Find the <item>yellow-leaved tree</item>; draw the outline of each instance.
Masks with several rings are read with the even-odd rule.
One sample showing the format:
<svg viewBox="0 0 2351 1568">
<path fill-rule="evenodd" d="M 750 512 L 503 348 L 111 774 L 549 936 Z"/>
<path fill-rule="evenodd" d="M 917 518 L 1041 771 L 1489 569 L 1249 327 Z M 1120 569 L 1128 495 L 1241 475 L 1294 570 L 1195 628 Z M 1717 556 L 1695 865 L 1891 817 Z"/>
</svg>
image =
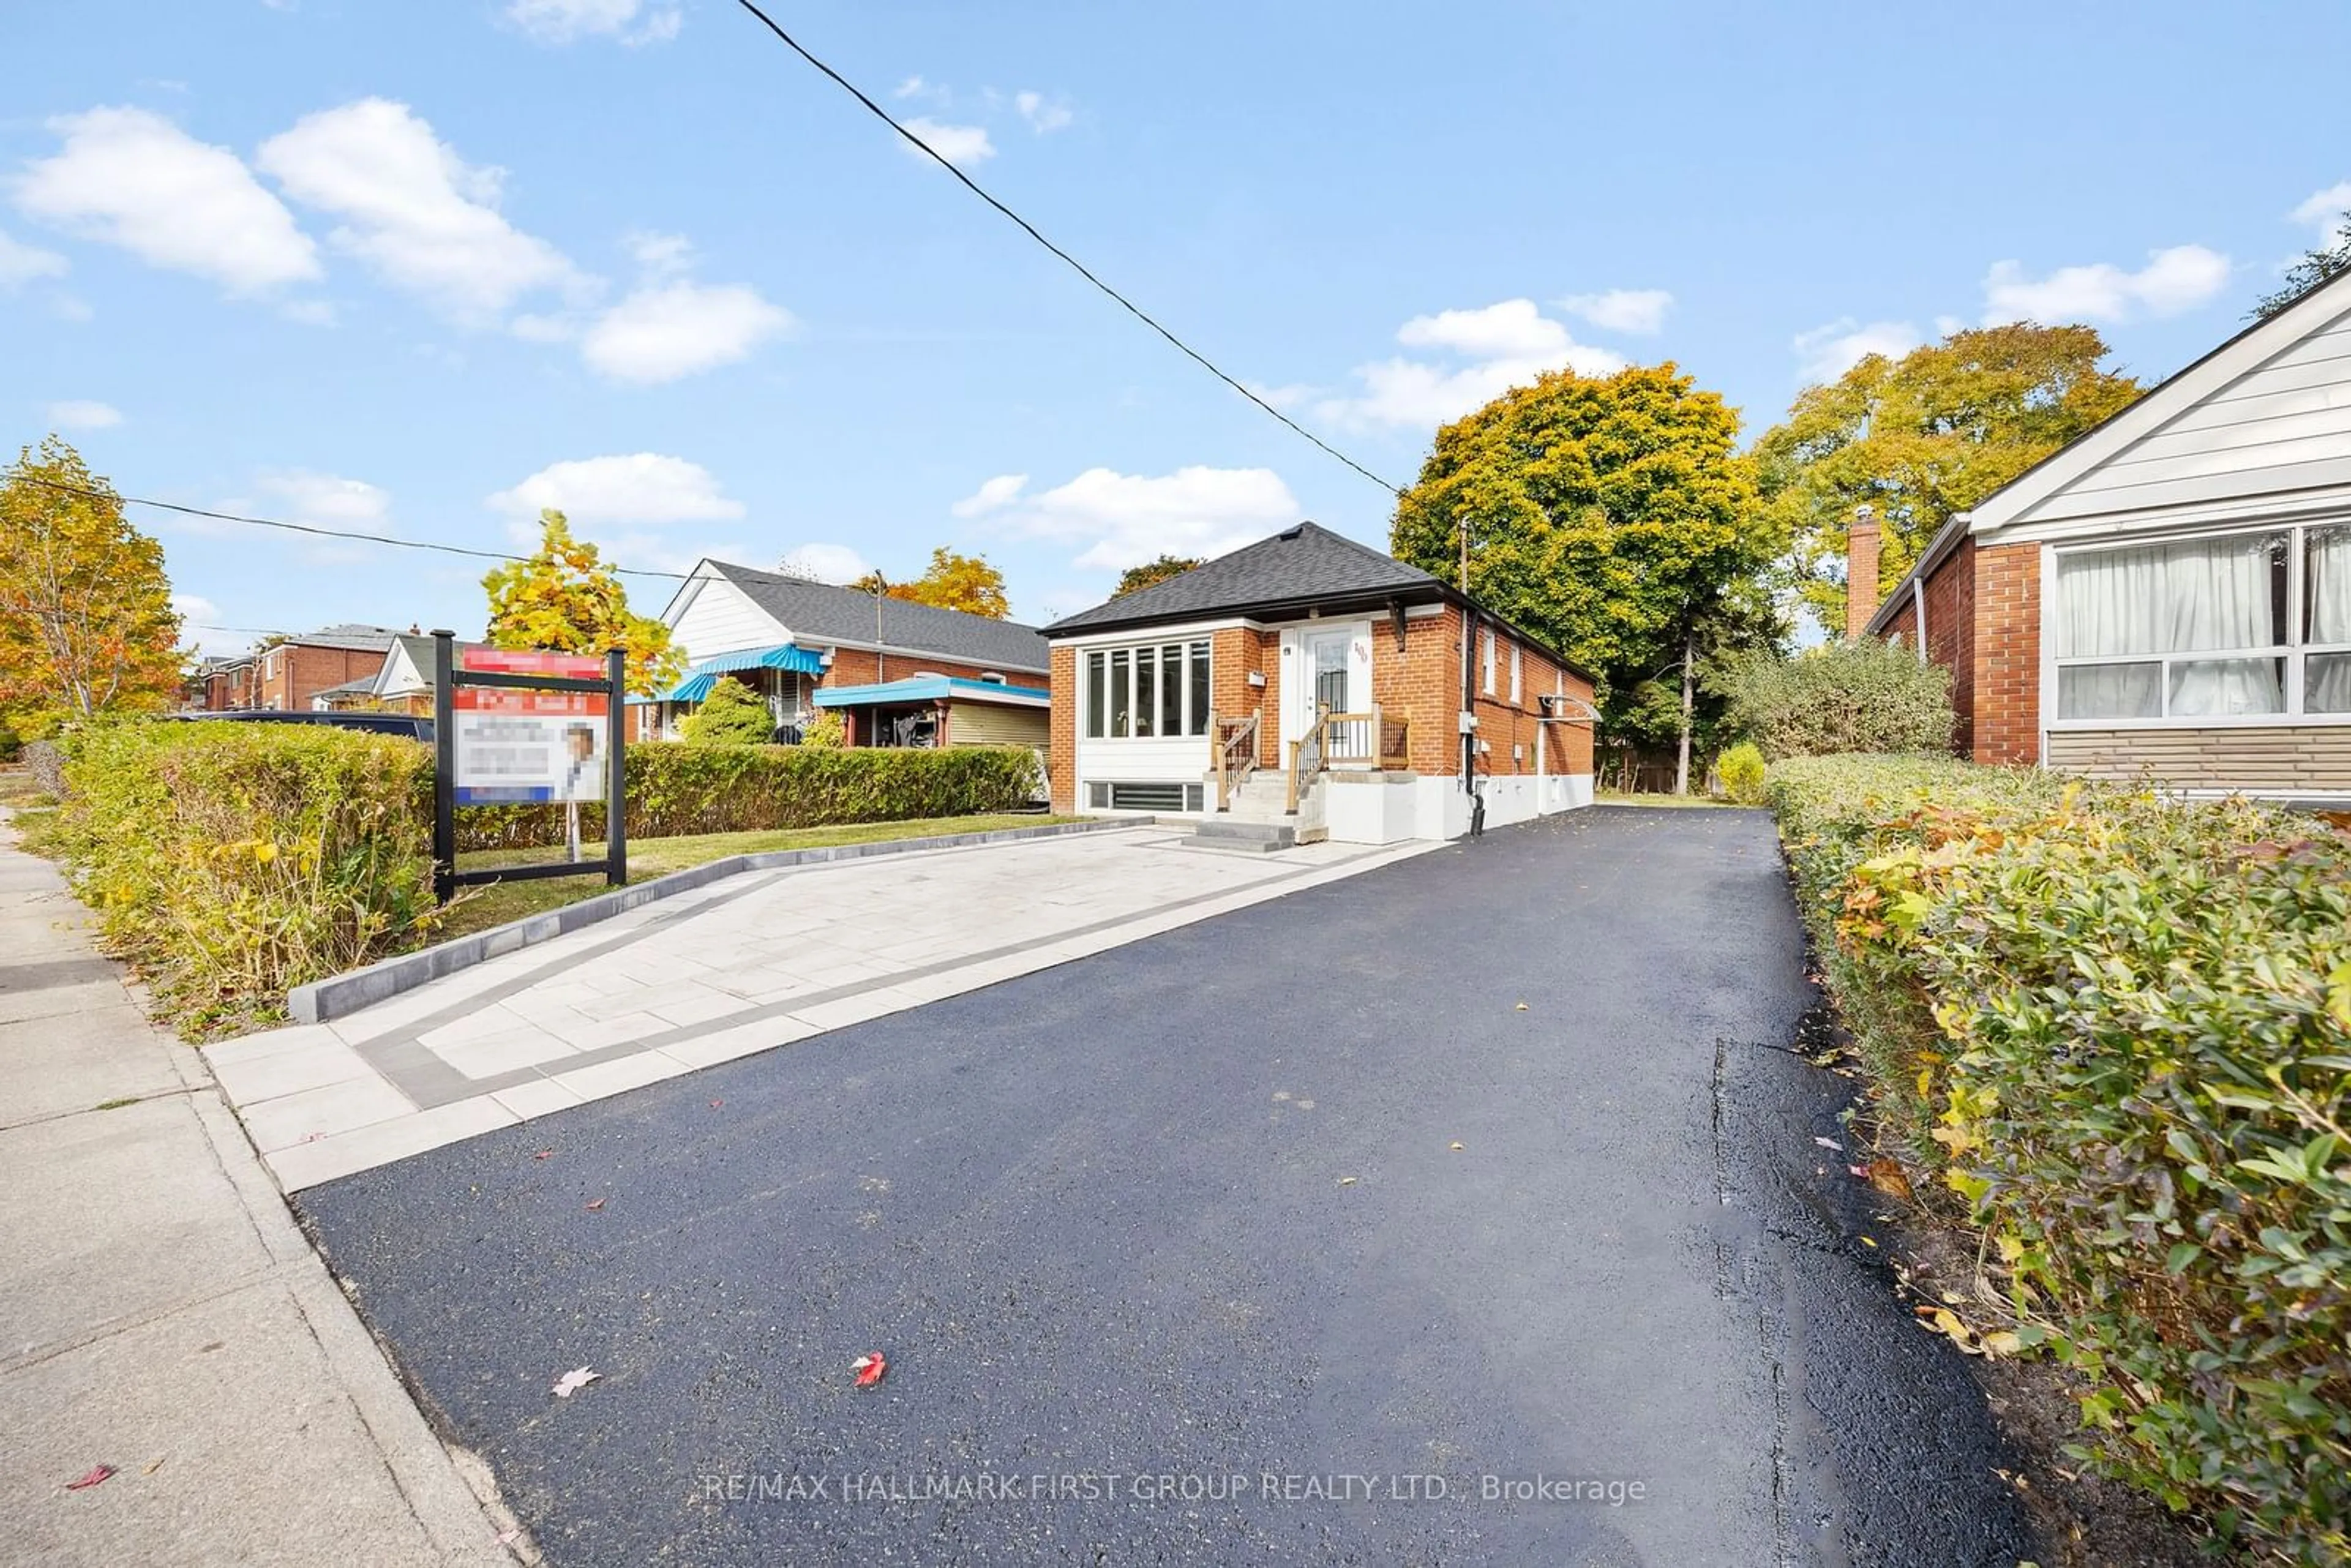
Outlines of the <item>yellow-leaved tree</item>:
<svg viewBox="0 0 2351 1568">
<path fill-rule="evenodd" d="M 53 434 L 0 475 L 0 716 L 22 730 L 25 722 L 86 717 L 106 711 L 162 709 L 172 706 L 181 685 L 180 617 L 172 605 L 161 544 L 131 527 L 108 481 L 92 475 L 73 446 Z"/>
<path fill-rule="evenodd" d="M 1002 573 L 981 556 L 962 554 L 944 546 L 934 549 L 930 565 L 922 576 L 905 582 L 889 583 L 876 571 L 848 585 L 868 593 L 881 591 L 892 598 L 998 619 L 1007 619 L 1011 612 Z"/>
<path fill-rule="evenodd" d="M 495 648 L 601 654 L 616 646 L 625 652 L 628 690 L 651 695 L 674 685 L 684 666 L 683 654 L 672 646 L 670 627 L 656 619 L 637 615 L 629 609 L 626 591 L 594 544 L 574 538 L 563 512 L 549 508 L 541 512 L 542 541 L 530 558 L 494 569 L 483 580 L 490 605 L 486 641 Z"/>
</svg>

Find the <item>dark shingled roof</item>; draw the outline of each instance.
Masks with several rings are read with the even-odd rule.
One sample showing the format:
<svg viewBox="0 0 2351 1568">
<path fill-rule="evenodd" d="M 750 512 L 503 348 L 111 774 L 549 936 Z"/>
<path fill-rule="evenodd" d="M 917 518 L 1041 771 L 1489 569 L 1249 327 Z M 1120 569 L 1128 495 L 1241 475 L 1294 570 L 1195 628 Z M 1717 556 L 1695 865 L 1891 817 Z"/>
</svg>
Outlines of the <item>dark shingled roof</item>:
<svg viewBox="0 0 2351 1568">
<path fill-rule="evenodd" d="M 1181 574 L 1061 620 L 1045 630 L 1049 636 L 1333 601 L 1397 597 L 1418 601 L 1446 596 L 1445 584 L 1428 573 L 1308 521 L 1211 560 Z"/>
<path fill-rule="evenodd" d="M 1033 627 L 961 612 L 885 598 L 881 602 L 881 642 L 892 648 L 935 653 L 944 660 L 990 669 L 1048 670 L 1050 657 L 1045 640 Z M 877 634 L 875 597 L 858 590 L 810 581 L 714 560 L 708 564 L 789 631 L 796 642 L 872 646 Z"/>
</svg>

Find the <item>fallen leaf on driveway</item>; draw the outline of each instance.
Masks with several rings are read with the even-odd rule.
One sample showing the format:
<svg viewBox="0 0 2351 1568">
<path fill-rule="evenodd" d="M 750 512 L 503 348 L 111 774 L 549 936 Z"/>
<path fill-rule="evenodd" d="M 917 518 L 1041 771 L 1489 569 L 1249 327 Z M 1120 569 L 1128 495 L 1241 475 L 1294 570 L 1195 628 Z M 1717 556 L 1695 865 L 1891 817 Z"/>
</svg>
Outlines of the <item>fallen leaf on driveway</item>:
<svg viewBox="0 0 2351 1568">
<path fill-rule="evenodd" d="M 537 1160 L 542 1160 L 551 1157 L 555 1151 L 549 1149 L 537 1151 L 533 1157 Z"/>
<path fill-rule="evenodd" d="M 856 1375 L 856 1386 L 870 1388 L 879 1384 L 888 1372 L 888 1363 L 883 1354 L 877 1351 L 860 1357 L 851 1364 Z"/>
<path fill-rule="evenodd" d="M 1526 1002 L 1521 1001 L 1516 1004 L 1515 1010 L 1523 1011 L 1529 1010 L 1529 1006 Z"/>
<path fill-rule="evenodd" d="M 1965 1354 L 1982 1354 L 1983 1351 L 1974 1332 L 1946 1307 L 1922 1307 L 1917 1309 L 1928 1326 L 1945 1334 Z"/>
<path fill-rule="evenodd" d="M 1359 1179 L 1354 1176 L 1349 1176 L 1339 1178 L 1338 1185 L 1344 1186 L 1355 1185 Z"/>
<path fill-rule="evenodd" d="M 563 1374 L 553 1385 L 551 1391 L 556 1397 L 568 1399 L 572 1394 L 589 1384 L 601 1379 L 601 1375 L 584 1365 Z"/>
<path fill-rule="evenodd" d="M 1912 1199 L 1913 1189 L 1898 1162 L 1890 1158 L 1881 1157 L 1871 1161 L 1863 1173 L 1874 1186 L 1891 1197 L 1906 1201 Z"/>
<path fill-rule="evenodd" d="M 587 1202 L 584 1207 L 586 1210 L 591 1212 L 598 1211 L 603 1208 L 607 1200 L 603 1197 Z"/>
<path fill-rule="evenodd" d="M 1449 1146 L 1452 1152 L 1462 1152 L 1465 1148 L 1465 1145 L 1458 1141 L 1451 1142 Z"/>
<path fill-rule="evenodd" d="M 714 1109 L 720 1108 L 725 1104 L 723 1098 L 714 1098 L 709 1103 L 709 1106 Z"/>
<path fill-rule="evenodd" d="M 1827 1149 L 1843 1152 L 1844 1145 L 1836 1140 L 1828 1137 L 1816 1135 L 1813 1140 L 1815 1144 Z"/>
<path fill-rule="evenodd" d="M 109 1464 L 99 1464 L 78 1478 L 65 1483 L 66 1490 L 85 1490 L 100 1484 L 117 1473 L 116 1469 Z"/>
<path fill-rule="evenodd" d="M 152 1476 L 166 1461 L 166 1458 L 160 1458 L 144 1467 L 141 1472 L 142 1476 Z"/>
</svg>

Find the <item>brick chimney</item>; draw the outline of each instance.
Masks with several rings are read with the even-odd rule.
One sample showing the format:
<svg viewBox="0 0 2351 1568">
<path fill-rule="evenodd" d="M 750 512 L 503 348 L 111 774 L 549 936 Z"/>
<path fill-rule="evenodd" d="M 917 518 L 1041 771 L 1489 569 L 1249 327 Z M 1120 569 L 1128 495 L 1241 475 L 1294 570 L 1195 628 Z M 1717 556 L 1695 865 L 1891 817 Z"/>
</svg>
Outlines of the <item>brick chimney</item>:
<svg viewBox="0 0 2351 1568">
<path fill-rule="evenodd" d="M 1849 530 L 1845 637 L 1849 640 L 1860 640 L 1880 604 L 1879 567 L 1881 549 L 1881 531 L 1871 507 L 1865 504 L 1856 507 Z"/>
</svg>

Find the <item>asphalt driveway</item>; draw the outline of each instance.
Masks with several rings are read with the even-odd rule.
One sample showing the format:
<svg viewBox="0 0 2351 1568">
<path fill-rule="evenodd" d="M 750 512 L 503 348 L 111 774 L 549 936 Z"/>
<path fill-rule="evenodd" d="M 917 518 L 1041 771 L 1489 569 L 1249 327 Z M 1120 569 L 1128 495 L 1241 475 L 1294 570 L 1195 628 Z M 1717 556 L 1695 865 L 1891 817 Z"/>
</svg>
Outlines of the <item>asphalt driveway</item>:
<svg viewBox="0 0 2351 1568">
<path fill-rule="evenodd" d="M 1784 1050 L 1812 998 L 1768 821 L 1758 813 L 1593 810 L 1528 825 L 314 1187 L 298 1200 L 322 1247 L 448 1437 L 483 1454 L 556 1564 L 1332 1563 L 2000 1565 L 2033 1555 L 1978 1394 L 1943 1342 L 1911 1326 L 1859 1238 L 1871 1218 L 1831 1153 L 1839 1082 Z M 893 1364 L 879 1388 L 855 1389 L 850 1362 L 878 1348 Z M 558 1400 L 554 1378 L 584 1365 L 600 1380 Z"/>
</svg>

